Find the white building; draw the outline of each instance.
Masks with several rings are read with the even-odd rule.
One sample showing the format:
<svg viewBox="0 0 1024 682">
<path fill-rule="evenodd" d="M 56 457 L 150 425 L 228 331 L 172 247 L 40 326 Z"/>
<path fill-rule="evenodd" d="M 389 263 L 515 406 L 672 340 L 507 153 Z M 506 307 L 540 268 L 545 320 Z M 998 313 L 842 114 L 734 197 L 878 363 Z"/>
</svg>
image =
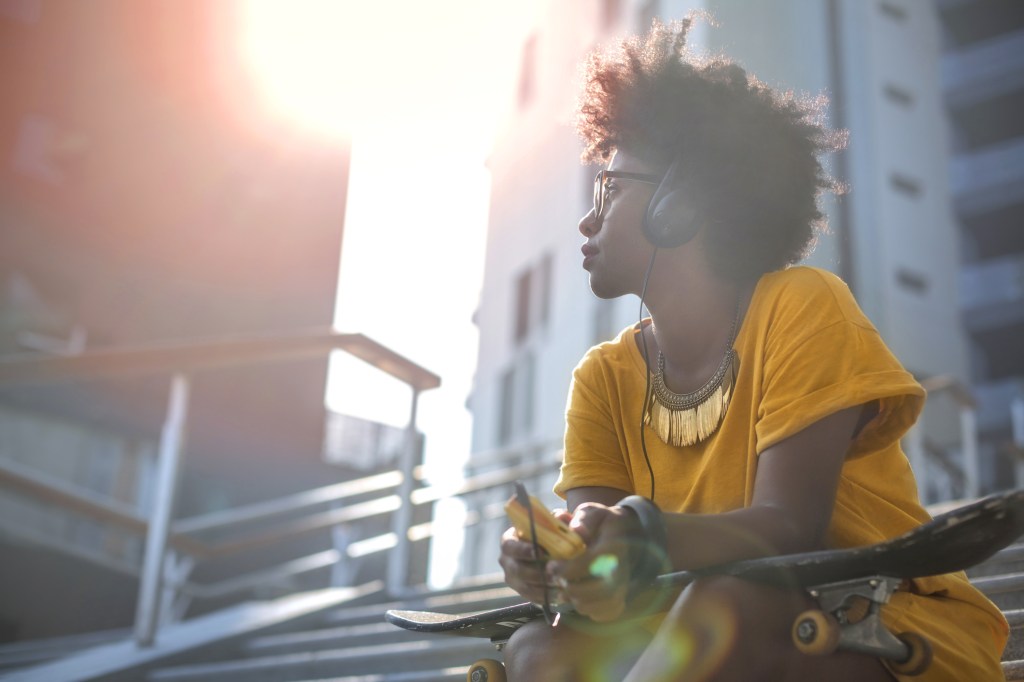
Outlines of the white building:
<svg viewBox="0 0 1024 682">
<path fill-rule="evenodd" d="M 850 185 L 849 195 L 826 203 L 832 230 L 808 261 L 837 272 L 849 282 L 861 304 L 903 363 L 920 378 L 950 376 L 965 383 L 970 377 L 969 349 L 958 302 L 960 236 L 951 201 L 949 139 L 942 77 L 943 23 L 935 5 L 917 0 L 777 0 L 767 4 L 741 0 L 605 0 L 597 2 L 551 0 L 523 42 L 521 71 L 514 102 L 489 161 L 493 182 L 484 283 L 476 318 L 480 331 L 479 365 L 469 405 L 474 417 L 472 471 L 540 462 L 550 463 L 542 474 L 528 479 L 533 492 L 555 506 L 550 490 L 555 477 L 564 422 L 563 414 L 572 369 L 589 346 L 609 338 L 639 317 L 636 297 L 603 302 L 592 295 L 582 266 L 577 221 L 591 207 L 594 168 L 581 166 L 573 122 L 579 63 L 590 49 L 617 36 L 644 30 L 655 15 L 670 21 L 695 8 L 708 10 L 720 26 L 699 25 L 692 35 L 693 47 L 725 53 L 772 86 L 811 93 L 826 92 L 832 100 L 832 126 L 850 130 L 849 149 L 832 163 L 831 172 Z M 496 570 L 497 538 L 507 523 L 495 503 L 507 495 L 500 489 L 473 502 L 486 519 L 469 530 L 464 560 L 467 575 Z M 930 443 L 958 440 L 945 416 L 932 420 Z M 946 0 L 946 6 L 985 4 Z"/>
</svg>

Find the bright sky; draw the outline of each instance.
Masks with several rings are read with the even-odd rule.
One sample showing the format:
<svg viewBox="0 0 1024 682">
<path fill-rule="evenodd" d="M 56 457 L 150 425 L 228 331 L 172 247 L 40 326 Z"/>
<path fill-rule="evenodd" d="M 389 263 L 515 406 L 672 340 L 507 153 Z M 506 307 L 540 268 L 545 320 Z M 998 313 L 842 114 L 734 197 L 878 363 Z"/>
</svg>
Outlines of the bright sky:
<svg viewBox="0 0 1024 682">
<path fill-rule="evenodd" d="M 331 137 L 354 140 L 335 327 L 342 331 L 361 331 L 442 377 L 442 388 L 422 394 L 417 423 L 426 436 L 427 468 L 459 472 L 470 448 L 470 417 L 465 407 L 477 356 L 477 332 L 471 321 L 481 285 L 489 184 L 485 162 L 496 120 L 513 91 L 523 37 L 532 21 L 536 1 L 488 2 L 477 0 L 400 0 L 380 3 L 356 0 L 244 0 L 247 23 L 245 49 L 272 106 L 297 124 Z M 404 426 L 409 414 L 409 390 L 360 363 L 341 356 L 333 362 L 326 403 L 335 411 Z"/>
</svg>

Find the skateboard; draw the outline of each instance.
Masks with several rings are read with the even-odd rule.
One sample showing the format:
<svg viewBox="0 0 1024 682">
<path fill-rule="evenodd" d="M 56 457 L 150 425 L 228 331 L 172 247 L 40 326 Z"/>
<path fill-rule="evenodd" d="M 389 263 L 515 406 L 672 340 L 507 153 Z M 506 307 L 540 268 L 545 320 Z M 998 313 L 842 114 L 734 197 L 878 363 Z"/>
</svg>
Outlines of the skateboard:
<svg viewBox="0 0 1024 682">
<path fill-rule="evenodd" d="M 770 585 L 804 588 L 817 602 L 820 608 L 799 614 L 793 625 L 792 638 L 798 649 L 810 655 L 826 655 L 838 649 L 860 652 L 890 660 L 898 673 L 910 675 L 921 674 L 931 661 L 930 644 L 917 633 L 890 633 L 880 620 L 880 609 L 905 580 L 961 571 L 987 559 L 1024 533 L 1024 489 L 994 495 L 938 516 L 903 535 L 874 545 L 745 560 L 697 570 L 660 575 L 637 601 L 651 603 L 656 597 L 663 603 L 679 594 L 690 582 L 705 576 L 732 576 Z M 389 610 L 384 616 L 389 623 L 411 631 L 490 639 L 500 650 L 518 626 L 542 616 L 542 608 L 537 604 L 525 603 L 471 614 L 445 614 L 417 611 Z M 474 682 L 504 680 L 500 662 L 484 660 L 471 665 L 467 679 Z"/>
</svg>

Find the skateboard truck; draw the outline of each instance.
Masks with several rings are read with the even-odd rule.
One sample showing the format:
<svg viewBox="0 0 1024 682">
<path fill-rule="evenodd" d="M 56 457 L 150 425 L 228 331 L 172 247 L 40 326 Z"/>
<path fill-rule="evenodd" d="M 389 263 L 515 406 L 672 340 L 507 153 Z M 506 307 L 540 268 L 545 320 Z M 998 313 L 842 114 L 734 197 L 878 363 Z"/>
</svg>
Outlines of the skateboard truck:
<svg viewBox="0 0 1024 682">
<path fill-rule="evenodd" d="M 923 673 L 930 664 L 932 656 L 931 646 L 923 636 L 910 632 L 894 635 L 883 625 L 879 611 L 904 581 L 900 579 L 883 576 L 871 576 L 863 578 L 817 586 L 808 589 L 809 594 L 818 602 L 820 608 L 803 612 L 795 619 L 792 630 L 793 641 L 799 650 L 809 655 L 828 655 L 839 649 L 861 653 L 891 661 L 890 665 L 895 672 L 905 675 L 917 675 Z"/>
</svg>

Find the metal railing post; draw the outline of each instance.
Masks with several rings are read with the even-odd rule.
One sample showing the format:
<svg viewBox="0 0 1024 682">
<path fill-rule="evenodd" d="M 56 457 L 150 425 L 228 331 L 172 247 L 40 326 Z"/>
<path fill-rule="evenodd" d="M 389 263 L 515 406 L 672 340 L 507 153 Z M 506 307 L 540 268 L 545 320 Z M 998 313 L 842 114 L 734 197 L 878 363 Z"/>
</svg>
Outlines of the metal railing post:
<svg viewBox="0 0 1024 682">
<path fill-rule="evenodd" d="M 1012 438 L 1015 448 L 1016 462 L 1015 460 L 1016 483 L 1016 487 L 1024 487 L 1024 453 L 1024 396 L 1018 395 L 1012 399 L 1010 407 L 1011 417 Z"/>
<path fill-rule="evenodd" d="M 149 521 L 137 604 L 134 636 L 137 646 L 144 647 L 152 645 L 155 639 L 159 616 L 161 591 L 168 535 L 175 498 L 180 456 L 184 444 L 189 391 L 189 382 L 186 374 L 178 373 L 172 377 L 167 413 L 160 440 L 154 502 Z"/>
<path fill-rule="evenodd" d="M 410 544 L 408 532 L 412 522 L 412 496 L 414 481 L 414 473 L 419 445 L 416 425 L 419 391 L 414 389 L 412 394 L 410 416 L 406 431 L 406 439 L 401 455 L 399 468 L 403 477 L 398 491 L 401 507 L 392 515 L 392 532 L 397 543 L 389 556 L 387 570 L 387 589 L 393 594 L 397 594 L 405 587 L 410 553 Z"/>
<path fill-rule="evenodd" d="M 964 475 L 965 497 L 972 499 L 979 497 L 981 493 L 981 482 L 976 414 L 973 406 L 964 406 L 960 407 L 960 414 Z"/>
<path fill-rule="evenodd" d="M 928 494 L 929 485 L 928 474 L 928 463 L 923 441 L 923 430 L 921 424 L 917 423 L 911 427 L 907 433 L 904 440 L 908 456 L 918 487 L 919 500 L 924 504 L 929 503 Z"/>
</svg>

